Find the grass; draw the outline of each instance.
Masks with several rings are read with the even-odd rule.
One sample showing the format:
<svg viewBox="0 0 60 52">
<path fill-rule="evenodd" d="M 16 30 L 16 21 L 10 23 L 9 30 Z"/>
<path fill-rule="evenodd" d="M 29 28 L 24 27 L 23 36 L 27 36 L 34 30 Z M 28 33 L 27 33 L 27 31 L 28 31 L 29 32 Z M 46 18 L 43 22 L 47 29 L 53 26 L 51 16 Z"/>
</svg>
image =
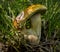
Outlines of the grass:
<svg viewBox="0 0 60 52">
<path fill-rule="evenodd" d="M 44 51 L 49 52 L 56 52 L 60 51 L 60 32 L 59 34 L 60 30 L 60 9 L 59 4 L 60 6 L 60 1 L 58 0 L 57 1 L 53 0 L 36 0 L 34 1 L 28 0 L 25 2 L 24 0 L 20 1 L 20 0 L 19 1 L 15 0 L 12 1 L 12 0 L 11 1 L 5 0 L 2 1 L 2 0 L 0 2 L 0 42 L 5 43 L 3 44 L 7 44 L 13 48 L 13 50 L 15 50 L 17 52 L 22 51 L 23 47 L 25 50 L 25 51 L 30 52 L 28 51 L 32 52 L 36 51 L 36 52 L 46 52 Z M 46 15 L 45 13 L 42 17 L 43 22 L 42 20 L 43 23 L 42 28 L 42 33 L 40 43 L 39 45 L 34 45 L 34 46 L 26 44 L 26 41 L 24 40 L 22 35 L 20 35 L 22 34 L 16 31 L 18 30 L 14 29 L 12 21 L 18 14 L 19 13 L 24 9 L 28 7 L 28 6 L 34 4 L 38 4 L 36 3 L 40 4 L 44 4 L 47 8 Z M 37 51 L 35 50 L 37 49 Z"/>
</svg>

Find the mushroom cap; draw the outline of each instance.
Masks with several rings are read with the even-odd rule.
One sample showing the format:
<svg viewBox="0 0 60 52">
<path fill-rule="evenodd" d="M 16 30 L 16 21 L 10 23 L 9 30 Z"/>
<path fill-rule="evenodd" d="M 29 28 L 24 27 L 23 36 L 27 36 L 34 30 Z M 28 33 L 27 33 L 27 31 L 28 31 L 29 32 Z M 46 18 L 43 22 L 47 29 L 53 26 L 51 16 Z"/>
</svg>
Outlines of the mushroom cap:
<svg viewBox="0 0 60 52">
<path fill-rule="evenodd" d="M 46 12 L 47 8 L 43 5 L 39 4 L 34 4 L 36 5 L 32 5 L 27 8 L 18 15 L 15 20 L 14 25 L 16 28 L 18 25 L 19 24 L 26 21 L 28 19 L 32 16 L 37 13 L 44 14 Z M 18 23 L 18 24 L 17 25 L 17 23 Z"/>
<path fill-rule="evenodd" d="M 33 15 L 37 13 L 44 14 L 45 13 L 47 9 L 44 5 L 36 4 L 37 5 L 32 5 L 25 9 L 24 11 L 24 15 L 21 19 L 20 21 L 23 21 L 27 19 Z"/>
</svg>

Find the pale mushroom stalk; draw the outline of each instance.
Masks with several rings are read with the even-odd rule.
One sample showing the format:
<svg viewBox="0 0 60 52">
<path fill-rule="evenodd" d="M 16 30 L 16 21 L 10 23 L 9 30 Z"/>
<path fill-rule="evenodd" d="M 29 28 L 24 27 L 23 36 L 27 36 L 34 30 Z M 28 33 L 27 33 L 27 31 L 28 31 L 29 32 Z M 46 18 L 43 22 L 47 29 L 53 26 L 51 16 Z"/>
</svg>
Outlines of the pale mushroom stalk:
<svg viewBox="0 0 60 52">
<path fill-rule="evenodd" d="M 23 29 L 21 30 L 19 30 L 25 34 L 26 35 L 24 35 L 26 39 L 27 39 L 32 43 L 36 44 L 37 42 L 38 44 L 41 36 L 41 14 L 42 16 L 45 12 L 47 8 L 43 5 L 37 4 L 36 5 L 32 5 L 28 7 L 28 8 L 21 12 L 21 14 L 19 14 L 16 18 L 14 22 L 14 26 L 17 28 L 19 28 L 19 24 L 21 29 L 22 28 L 21 25 L 23 25 Z M 27 28 L 26 27 L 26 22 L 29 18 L 31 23 L 30 26 L 31 24 L 31 27 Z"/>
<path fill-rule="evenodd" d="M 39 14 L 35 14 L 34 17 L 33 15 L 31 19 L 32 23 L 31 21 L 32 25 L 32 29 L 35 33 L 36 36 L 36 33 L 38 37 L 40 40 L 41 34 L 41 15 Z"/>
</svg>

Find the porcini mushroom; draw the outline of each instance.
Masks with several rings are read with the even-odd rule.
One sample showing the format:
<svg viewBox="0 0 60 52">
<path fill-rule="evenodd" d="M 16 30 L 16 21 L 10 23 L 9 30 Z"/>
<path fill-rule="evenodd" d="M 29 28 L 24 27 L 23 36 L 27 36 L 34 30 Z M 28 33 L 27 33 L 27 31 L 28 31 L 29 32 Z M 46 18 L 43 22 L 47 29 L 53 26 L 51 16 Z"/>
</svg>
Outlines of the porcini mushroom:
<svg viewBox="0 0 60 52">
<path fill-rule="evenodd" d="M 42 15 L 46 12 L 47 8 L 43 5 L 37 4 L 36 5 L 32 5 L 30 6 L 19 14 L 14 21 L 14 24 L 15 28 L 19 28 L 20 25 L 24 24 L 23 27 L 23 29 L 21 31 L 25 33 L 25 34 L 29 36 L 26 37 L 31 41 L 30 39 L 32 39 L 32 37 L 29 35 L 34 35 L 33 37 L 34 42 L 33 43 L 38 41 L 36 40 L 37 38 L 39 40 L 41 36 L 41 15 Z M 31 27 L 29 29 L 28 25 L 26 29 L 26 21 L 29 21 L 30 19 L 30 23 Z M 36 37 L 36 38 L 35 40 L 35 35 Z M 20 28 L 22 28 L 21 26 Z"/>
</svg>

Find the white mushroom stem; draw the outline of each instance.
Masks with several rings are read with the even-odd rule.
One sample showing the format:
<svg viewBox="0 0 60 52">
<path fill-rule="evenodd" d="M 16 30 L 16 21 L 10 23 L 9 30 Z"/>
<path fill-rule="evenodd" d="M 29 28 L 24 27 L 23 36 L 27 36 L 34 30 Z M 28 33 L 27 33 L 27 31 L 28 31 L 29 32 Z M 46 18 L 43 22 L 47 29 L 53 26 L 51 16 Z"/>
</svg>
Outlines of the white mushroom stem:
<svg viewBox="0 0 60 52">
<path fill-rule="evenodd" d="M 38 37 L 33 35 L 29 35 L 28 38 L 29 41 L 33 43 L 37 41 L 38 39 Z"/>
<path fill-rule="evenodd" d="M 29 36 L 25 35 L 24 34 L 24 38 L 30 42 L 31 43 L 35 44 L 40 43 L 38 41 L 38 37 L 34 35 L 27 35 Z"/>
</svg>

